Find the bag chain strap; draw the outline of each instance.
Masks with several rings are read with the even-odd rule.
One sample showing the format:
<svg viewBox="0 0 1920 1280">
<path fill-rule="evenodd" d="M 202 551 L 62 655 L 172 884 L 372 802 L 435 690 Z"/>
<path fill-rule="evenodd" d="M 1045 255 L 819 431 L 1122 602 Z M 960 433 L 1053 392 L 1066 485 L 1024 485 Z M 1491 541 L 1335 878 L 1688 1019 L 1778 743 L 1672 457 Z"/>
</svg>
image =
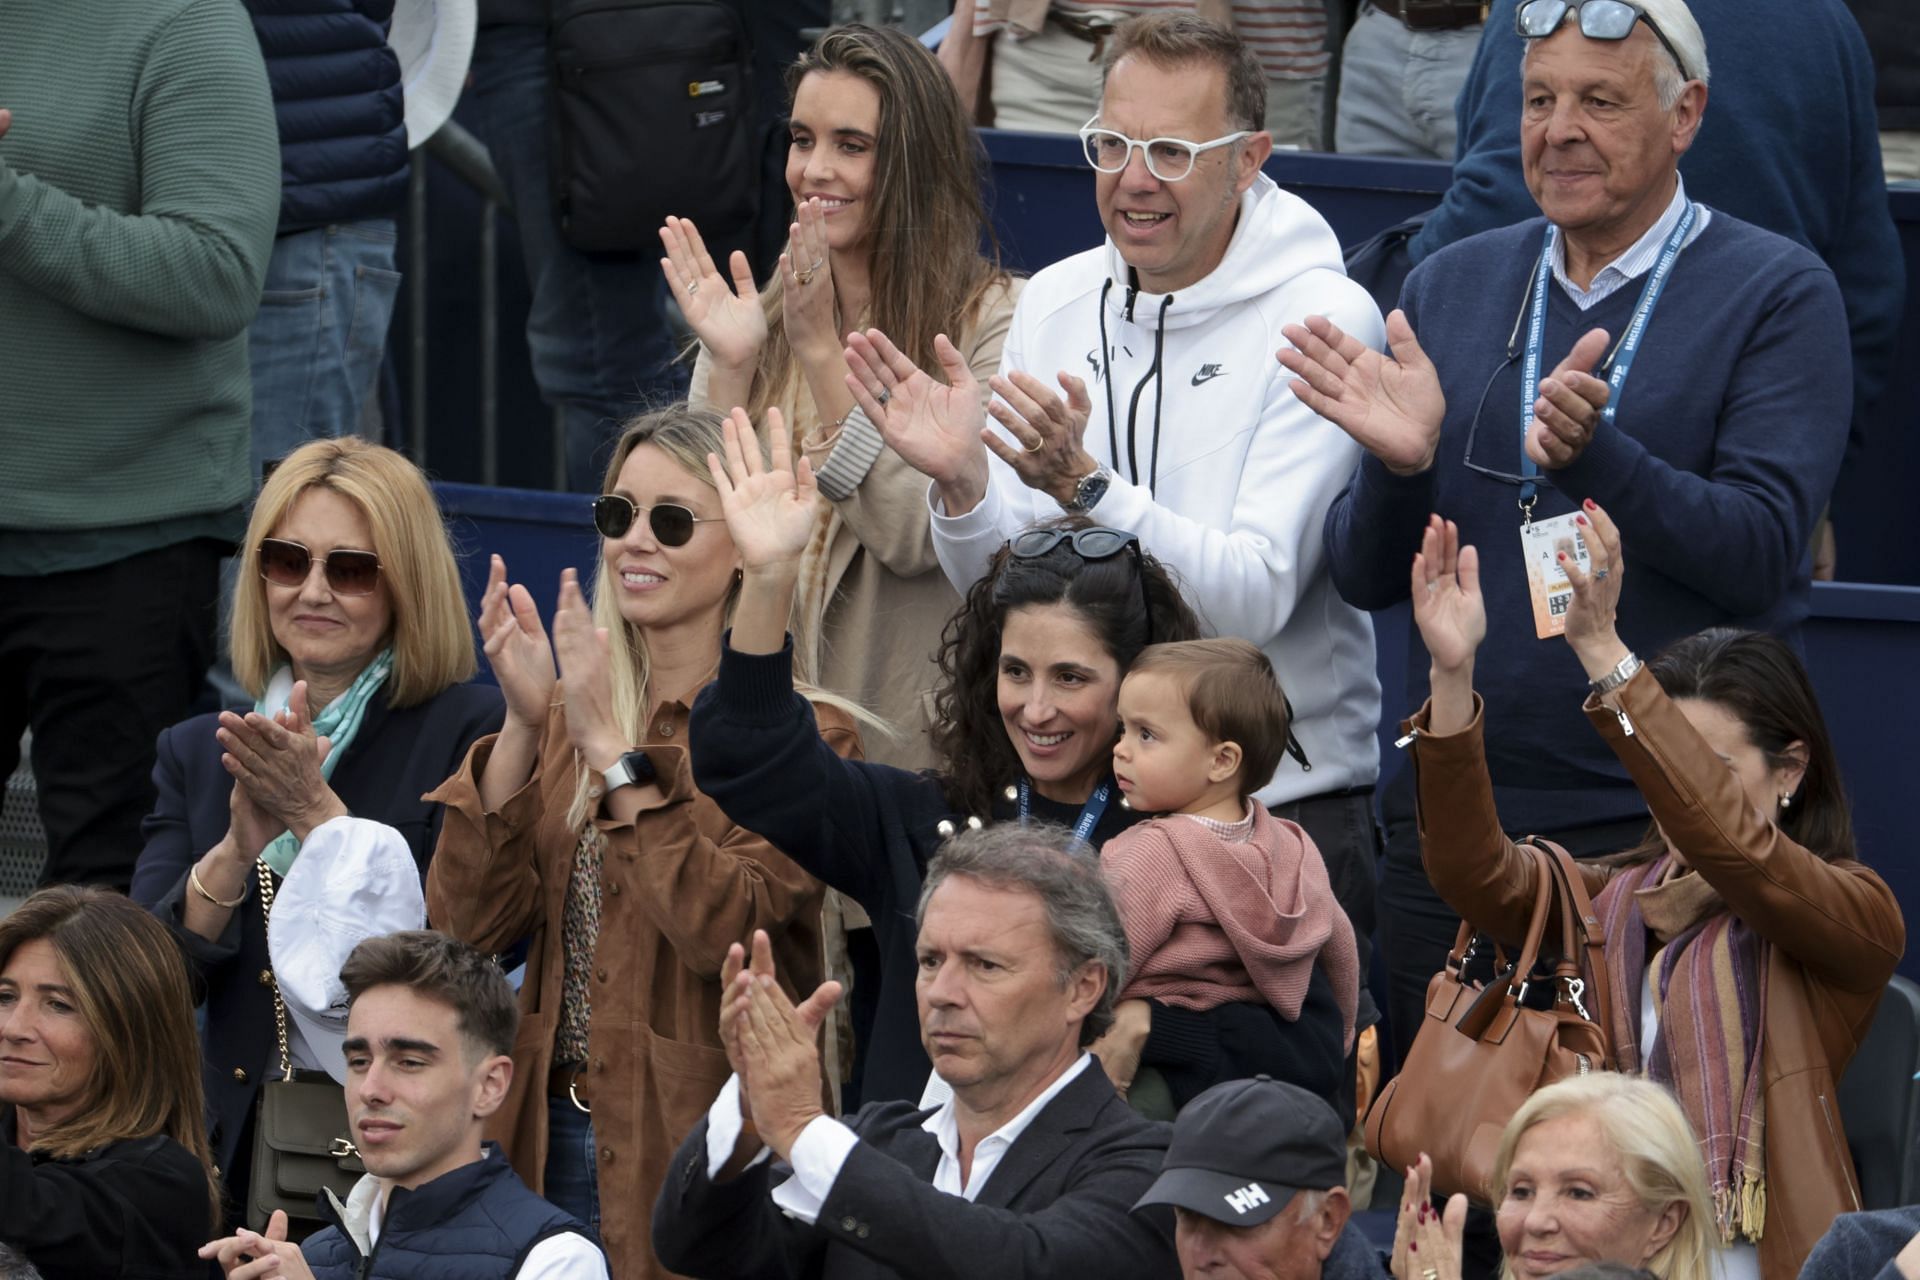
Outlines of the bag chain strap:
<svg viewBox="0 0 1920 1280">
<path fill-rule="evenodd" d="M 256 865 L 263 915 L 263 925 L 269 940 L 269 966 L 267 971 L 273 994 L 276 1031 L 282 1080 L 293 1081 L 287 1024 L 287 1010 L 277 980 L 271 968 L 270 936 L 271 932 L 270 915 L 274 900 L 273 874 L 264 859 L 258 859 Z"/>
</svg>

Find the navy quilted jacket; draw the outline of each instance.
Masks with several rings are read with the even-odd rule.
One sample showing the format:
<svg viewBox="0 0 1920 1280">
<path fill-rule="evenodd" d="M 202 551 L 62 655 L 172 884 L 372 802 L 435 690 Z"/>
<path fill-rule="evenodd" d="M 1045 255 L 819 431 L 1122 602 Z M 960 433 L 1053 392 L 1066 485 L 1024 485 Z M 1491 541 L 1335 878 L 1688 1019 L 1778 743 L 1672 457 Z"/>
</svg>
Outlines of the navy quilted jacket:
<svg viewBox="0 0 1920 1280">
<path fill-rule="evenodd" d="M 386 40 L 395 0 L 245 0 L 266 62 L 279 130 L 282 166 L 281 231 L 394 215 L 405 201 L 408 159 L 399 62 Z"/>
</svg>

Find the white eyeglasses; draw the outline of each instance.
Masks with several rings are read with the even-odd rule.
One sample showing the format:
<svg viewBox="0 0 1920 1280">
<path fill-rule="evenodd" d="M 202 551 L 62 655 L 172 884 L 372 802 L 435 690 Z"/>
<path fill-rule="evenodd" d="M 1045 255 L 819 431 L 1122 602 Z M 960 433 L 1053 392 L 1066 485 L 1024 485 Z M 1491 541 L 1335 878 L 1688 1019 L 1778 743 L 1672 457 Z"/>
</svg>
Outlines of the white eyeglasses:
<svg viewBox="0 0 1920 1280">
<path fill-rule="evenodd" d="M 1137 140 L 1112 129 L 1096 127 L 1097 113 L 1078 131 L 1088 163 L 1097 170 L 1110 173 L 1124 171 L 1135 149 L 1142 151 L 1148 171 L 1161 182 L 1177 182 L 1189 176 L 1199 154 L 1251 137 L 1251 131 L 1242 130 L 1204 143 L 1197 143 L 1177 138 L 1165 137 Z"/>
</svg>

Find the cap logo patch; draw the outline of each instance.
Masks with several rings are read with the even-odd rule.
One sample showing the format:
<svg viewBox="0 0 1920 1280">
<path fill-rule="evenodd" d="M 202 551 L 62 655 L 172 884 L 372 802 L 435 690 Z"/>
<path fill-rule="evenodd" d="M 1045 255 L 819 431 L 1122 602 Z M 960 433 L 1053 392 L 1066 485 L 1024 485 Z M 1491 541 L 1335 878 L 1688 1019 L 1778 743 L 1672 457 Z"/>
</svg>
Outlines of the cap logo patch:
<svg viewBox="0 0 1920 1280">
<path fill-rule="evenodd" d="M 1260 1205 L 1269 1204 L 1270 1198 L 1256 1181 L 1223 1196 L 1228 1205 L 1238 1214 L 1243 1215 Z"/>
</svg>

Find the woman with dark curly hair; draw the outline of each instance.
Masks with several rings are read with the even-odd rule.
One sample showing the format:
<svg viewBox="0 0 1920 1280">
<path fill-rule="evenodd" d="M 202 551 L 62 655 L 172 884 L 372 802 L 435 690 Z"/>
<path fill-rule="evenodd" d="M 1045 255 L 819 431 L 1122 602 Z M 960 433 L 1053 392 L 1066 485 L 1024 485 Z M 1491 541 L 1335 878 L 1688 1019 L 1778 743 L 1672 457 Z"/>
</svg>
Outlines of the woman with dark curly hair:
<svg viewBox="0 0 1920 1280">
<path fill-rule="evenodd" d="M 946 625 L 939 655 L 935 742 L 943 767 L 923 774 L 845 759 L 817 749 L 812 707 L 794 690 L 787 622 L 799 558 L 805 547 L 815 480 L 806 458 L 793 459 L 784 428 L 772 423 L 770 466 L 752 445 L 744 412 L 727 427 L 727 459 L 712 464 L 725 518 L 742 560 L 744 581 L 718 677 L 695 702 L 690 730 L 696 784 L 740 826 L 760 834 L 820 879 L 860 902 L 874 922 L 875 955 L 856 956 L 853 1020 L 860 1051 L 852 1090 L 862 1102 L 922 1096 L 931 1067 L 920 1041 L 915 997 L 914 910 L 924 868 L 943 839 L 958 829 L 1006 820 L 1058 822 L 1094 848 L 1142 816 L 1123 806 L 1110 774 L 1119 681 L 1148 643 L 1198 638 L 1202 628 L 1170 575 L 1130 534 L 1071 521 L 1034 528 L 1013 538 Z M 1154 1003 L 1150 1012 L 1155 1059 L 1242 1053 L 1268 1061 L 1277 1051 L 1277 1024 L 1263 1007 L 1200 1014 Z"/>
</svg>

